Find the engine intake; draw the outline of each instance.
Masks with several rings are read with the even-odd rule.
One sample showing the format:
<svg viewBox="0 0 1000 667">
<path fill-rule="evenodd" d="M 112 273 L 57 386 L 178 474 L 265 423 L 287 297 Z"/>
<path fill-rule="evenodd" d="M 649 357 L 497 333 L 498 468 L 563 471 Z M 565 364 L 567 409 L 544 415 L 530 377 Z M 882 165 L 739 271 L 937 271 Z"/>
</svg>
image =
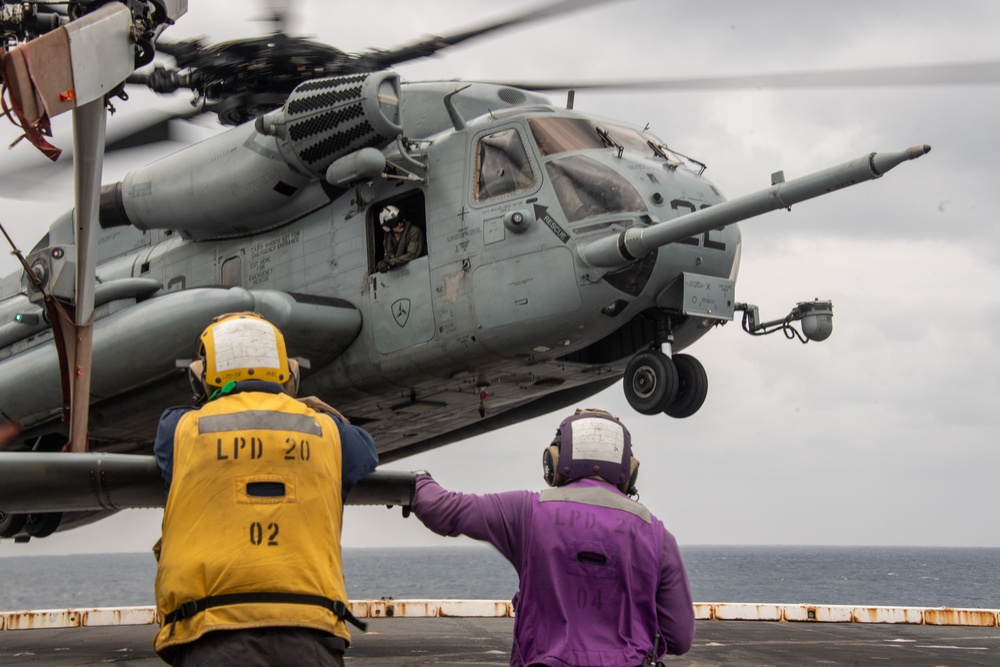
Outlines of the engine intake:
<svg viewBox="0 0 1000 667">
<path fill-rule="evenodd" d="M 174 229 L 200 239 L 250 234 L 285 224 L 328 203 L 330 199 L 321 182 L 328 166 L 338 159 L 364 148 L 381 149 L 401 134 L 399 80 L 394 72 L 379 72 L 371 74 L 331 77 L 304 82 L 292 92 L 281 109 L 217 135 L 128 174 L 123 180 L 102 188 L 99 220 L 104 228 L 129 224 L 143 230 Z"/>
</svg>

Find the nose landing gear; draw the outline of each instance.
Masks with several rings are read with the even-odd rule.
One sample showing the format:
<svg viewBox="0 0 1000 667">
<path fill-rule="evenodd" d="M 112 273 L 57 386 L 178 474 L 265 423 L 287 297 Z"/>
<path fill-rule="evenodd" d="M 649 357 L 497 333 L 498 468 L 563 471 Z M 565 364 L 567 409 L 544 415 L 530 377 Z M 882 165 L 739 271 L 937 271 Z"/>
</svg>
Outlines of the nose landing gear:
<svg viewBox="0 0 1000 667">
<path fill-rule="evenodd" d="M 631 407 L 641 414 L 654 415 L 662 412 L 674 418 L 686 418 L 696 413 L 703 405 L 708 393 L 708 377 L 703 365 L 691 355 L 677 354 L 671 358 L 659 350 L 650 350 L 637 353 L 626 367 L 624 378 L 624 393 Z"/>
<path fill-rule="evenodd" d="M 659 350 L 651 350 L 637 353 L 627 365 L 624 378 L 624 392 L 631 407 L 642 414 L 651 415 L 663 412 L 676 396 L 679 384 L 678 371 L 672 360 Z"/>
<path fill-rule="evenodd" d="M 694 357 L 684 354 L 667 355 L 659 349 L 666 344 L 669 349 L 673 341 L 669 317 L 659 312 L 656 321 L 656 336 L 650 349 L 639 352 L 629 361 L 624 374 L 624 393 L 631 407 L 641 414 L 652 415 L 663 413 L 675 418 L 686 418 L 696 413 L 703 405 L 708 393 L 708 377 L 703 365 Z"/>
<path fill-rule="evenodd" d="M 686 418 L 696 413 L 703 405 L 708 393 L 708 377 L 703 365 L 694 357 L 684 354 L 675 354 L 672 358 L 672 362 L 676 367 L 679 380 L 678 390 L 674 399 L 663 411 L 668 415 L 675 418 Z"/>
</svg>

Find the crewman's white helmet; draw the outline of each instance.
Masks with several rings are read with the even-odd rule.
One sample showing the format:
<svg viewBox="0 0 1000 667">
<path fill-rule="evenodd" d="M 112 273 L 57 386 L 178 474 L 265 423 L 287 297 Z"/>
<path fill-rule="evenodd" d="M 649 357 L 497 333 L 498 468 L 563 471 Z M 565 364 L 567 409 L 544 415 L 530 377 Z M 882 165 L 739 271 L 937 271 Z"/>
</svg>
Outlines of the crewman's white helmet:
<svg viewBox="0 0 1000 667">
<path fill-rule="evenodd" d="M 380 223 L 384 231 L 388 232 L 397 222 L 401 215 L 399 208 L 393 205 L 386 205 L 379 214 Z"/>
</svg>

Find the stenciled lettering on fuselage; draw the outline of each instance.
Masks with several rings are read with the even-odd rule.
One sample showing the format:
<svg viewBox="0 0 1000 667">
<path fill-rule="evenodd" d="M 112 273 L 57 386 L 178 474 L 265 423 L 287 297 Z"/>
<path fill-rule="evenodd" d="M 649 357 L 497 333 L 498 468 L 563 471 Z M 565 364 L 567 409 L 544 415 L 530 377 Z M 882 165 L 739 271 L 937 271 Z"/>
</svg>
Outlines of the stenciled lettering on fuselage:
<svg viewBox="0 0 1000 667">
<path fill-rule="evenodd" d="M 679 243 L 687 245 L 701 246 L 707 249 L 726 251 L 726 243 L 711 238 L 711 233 L 721 231 L 722 228 L 713 230 L 708 230 L 700 235 L 680 240 Z M 704 204 L 699 207 L 693 203 L 682 199 L 674 199 L 670 203 L 673 210 L 687 209 L 692 213 L 698 210 L 709 208 L 711 204 Z"/>
</svg>

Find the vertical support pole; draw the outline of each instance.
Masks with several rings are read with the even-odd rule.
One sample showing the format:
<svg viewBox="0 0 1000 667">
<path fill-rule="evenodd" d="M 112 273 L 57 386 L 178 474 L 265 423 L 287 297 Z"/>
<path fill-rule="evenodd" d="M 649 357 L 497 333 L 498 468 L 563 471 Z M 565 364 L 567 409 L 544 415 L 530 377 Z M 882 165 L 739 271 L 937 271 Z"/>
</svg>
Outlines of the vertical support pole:
<svg viewBox="0 0 1000 667">
<path fill-rule="evenodd" d="M 74 452 L 88 451 L 88 425 L 91 372 L 99 203 L 106 128 L 106 114 L 103 96 L 73 109 L 74 176 L 75 204 L 75 243 L 77 250 L 76 298 L 73 313 L 73 333 L 66 372 L 70 373 L 70 437 L 67 449 Z"/>
</svg>

